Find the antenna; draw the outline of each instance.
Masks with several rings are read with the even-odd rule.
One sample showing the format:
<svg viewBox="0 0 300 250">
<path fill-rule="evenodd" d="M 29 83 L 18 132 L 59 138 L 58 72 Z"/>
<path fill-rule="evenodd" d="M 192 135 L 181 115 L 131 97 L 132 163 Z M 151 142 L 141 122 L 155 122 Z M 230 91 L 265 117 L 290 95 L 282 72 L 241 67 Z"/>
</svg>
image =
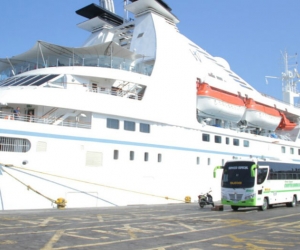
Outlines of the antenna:
<svg viewBox="0 0 300 250">
<path fill-rule="evenodd" d="M 285 50 L 284 52 L 281 52 L 283 58 L 284 70 L 281 74 L 281 76 L 279 77 L 271 76 L 267 76 L 265 77 L 266 81 L 266 84 L 268 84 L 268 78 L 277 79 L 281 79 L 282 83 L 282 85 L 283 101 L 288 103 L 292 105 L 294 105 L 294 99 L 295 97 L 299 97 L 299 93 L 297 90 L 297 85 L 300 81 L 300 75 L 298 72 L 297 68 L 298 64 L 296 60 L 297 56 L 296 52 L 294 56 L 288 56 L 288 54 Z M 291 59 L 294 58 L 296 62 L 292 65 L 289 64 L 290 59 Z"/>
<path fill-rule="evenodd" d="M 128 16 L 128 10 L 126 9 L 126 5 L 128 5 L 128 0 L 124 0 L 124 23 L 126 23 L 127 22 L 129 17 Z"/>
</svg>

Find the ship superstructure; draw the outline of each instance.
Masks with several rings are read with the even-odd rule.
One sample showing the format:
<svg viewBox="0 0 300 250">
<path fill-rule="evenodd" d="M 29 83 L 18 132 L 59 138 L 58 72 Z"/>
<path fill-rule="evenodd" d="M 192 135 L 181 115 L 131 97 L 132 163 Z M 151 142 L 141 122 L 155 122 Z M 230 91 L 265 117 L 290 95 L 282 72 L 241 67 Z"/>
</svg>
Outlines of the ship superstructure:
<svg viewBox="0 0 300 250">
<path fill-rule="evenodd" d="M 0 209 L 48 208 L 52 206 L 47 197 L 67 199 L 67 207 L 83 207 L 174 202 L 182 202 L 187 195 L 195 199 L 200 191 L 211 188 L 215 191 L 214 198 L 219 194 L 219 179 L 213 179 L 212 171 L 216 165 L 223 165 L 226 160 L 240 157 L 285 158 L 300 162 L 300 147 L 297 142 L 299 134 L 299 108 L 293 104 L 280 101 L 260 93 L 230 69 L 229 63 L 222 58 L 214 57 L 181 34 L 177 27 L 178 19 L 167 4 L 161 0 L 125 1 L 125 8 L 135 19 L 122 18 L 114 13 L 113 1 L 100 1 L 99 5 L 93 3 L 75 12 L 87 19 L 77 26 L 91 33 L 82 47 L 74 48 L 38 41 L 31 50 L 11 58 L 0 59 L 0 71 L 4 78 L 0 83 L 0 164 Z M 32 187 L 44 196 L 27 190 L 26 185 Z M 20 107 L 20 115 L 15 111 Z"/>
</svg>

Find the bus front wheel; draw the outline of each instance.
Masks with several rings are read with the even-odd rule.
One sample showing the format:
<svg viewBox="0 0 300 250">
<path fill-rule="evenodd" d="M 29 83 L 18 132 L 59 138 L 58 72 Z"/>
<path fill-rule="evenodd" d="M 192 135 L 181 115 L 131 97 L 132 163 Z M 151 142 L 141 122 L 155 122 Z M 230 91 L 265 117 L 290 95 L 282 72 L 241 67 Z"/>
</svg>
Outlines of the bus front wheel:
<svg viewBox="0 0 300 250">
<path fill-rule="evenodd" d="M 292 202 L 285 204 L 289 207 L 295 207 L 297 204 L 297 200 L 295 195 L 294 194 Z"/>
<path fill-rule="evenodd" d="M 239 207 L 237 206 L 231 206 L 232 210 L 237 211 Z"/>
<path fill-rule="evenodd" d="M 267 210 L 268 208 L 268 200 L 269 199 L 265 198 L 264 197 L 263 204 L 264 205 L 260 206 L 260 210 L 263 211 Z"/>
</svg>

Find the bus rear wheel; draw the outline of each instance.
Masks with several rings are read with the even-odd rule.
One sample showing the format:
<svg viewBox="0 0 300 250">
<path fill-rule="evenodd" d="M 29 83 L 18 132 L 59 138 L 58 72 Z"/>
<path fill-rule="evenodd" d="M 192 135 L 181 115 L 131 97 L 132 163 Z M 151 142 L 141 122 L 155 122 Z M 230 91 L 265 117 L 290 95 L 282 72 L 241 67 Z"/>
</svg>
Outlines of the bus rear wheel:
<svg viewBox="0 0 300 250">
<path fill-rule="evenodd" d="M 263 211 L 267 210 L 269 205 L 268 204 L 268 200 L 269 199 L 265 198 L 264 197 L 263 204 L 264 205 L 260 206 L 260 210 Z"/>
</svg>

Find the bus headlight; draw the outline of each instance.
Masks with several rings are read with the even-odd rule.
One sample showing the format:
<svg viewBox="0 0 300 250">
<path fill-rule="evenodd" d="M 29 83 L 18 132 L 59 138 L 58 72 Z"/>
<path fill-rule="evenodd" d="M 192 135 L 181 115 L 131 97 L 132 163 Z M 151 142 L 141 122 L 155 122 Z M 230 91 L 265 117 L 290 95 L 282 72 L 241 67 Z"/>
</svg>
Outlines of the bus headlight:
<svg viewBox="0 0 300 250">
<path fill-rule="evenodd" d="M 255 193 L 245 196 L 245 200 L 253 199 L 255 197 Z"/>
</svg>

